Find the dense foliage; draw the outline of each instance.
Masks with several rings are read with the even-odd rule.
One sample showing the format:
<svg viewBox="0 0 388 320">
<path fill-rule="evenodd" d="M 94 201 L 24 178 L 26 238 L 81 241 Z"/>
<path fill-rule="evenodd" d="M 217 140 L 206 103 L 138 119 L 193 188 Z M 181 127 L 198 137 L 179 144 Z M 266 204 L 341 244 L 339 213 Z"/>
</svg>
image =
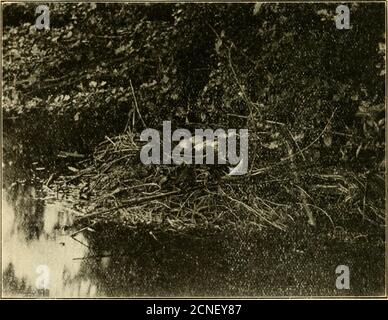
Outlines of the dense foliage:
<svg viewBox="0 0 388 320">
<path fill-rule="evenodd" d="M 381 4 L 352 4 L 351 9 L 351 30 L 336 30 L 333 19 L 335 5 L 229 4 L 218 5 L 178 4 L 137 5 L 123 4 L 50 4 L 50 30 L 37 30 L 34 25 L 35 4 L 4 5 L 4 109 L 9 112 L 23 112 L 39 108 L 58 113 L 71 112 L 75 122 L 88 121 L 92 110 L 101 114 L 121 111 L 135 117 L 135 128 L 160 126 L 162 120 L 173 119 L 176 126 L 201 124 L 222 127 L 237 125 L 246 127 L 246 121 L 237 116 L 250 116 L 248 126 L 271 131 L 273 135 L 263 143 L 273 149 L 278 148 L 281 141 L 276 140 L 279 129 L 265 120 L 286 123 L 294 137 L 300 137 L 302 146 L 306 146 L 315 139 L 331 119 L 325 134 L 307 153 L 322 152 L 335 161 L 339 158 L 347 163 L 363 159 L 363 165 L 369 167 L 383 160 L 384 140 L 384 11 Z M 144 124 L 136 113 L 134 95 L 136 98 Z M 127 119 L 119 119 L 119 124 L 123 130 Z"/>
</svg>

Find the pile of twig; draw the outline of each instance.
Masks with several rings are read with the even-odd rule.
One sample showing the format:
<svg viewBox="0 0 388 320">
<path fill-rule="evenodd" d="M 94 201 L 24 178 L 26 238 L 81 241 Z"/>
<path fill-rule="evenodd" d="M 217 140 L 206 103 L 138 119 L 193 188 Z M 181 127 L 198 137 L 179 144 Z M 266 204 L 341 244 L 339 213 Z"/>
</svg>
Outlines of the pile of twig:
<svg viewBox="0 0 388 320">
<path fill-rule="evenodd" d="M 310 172 L 305 168 L 299 168 L 292 160 L 271 168 L 265 165 L 263 170 L 253 165 L 247 175 L 236 177 L 228 176 L 223 167 L 202 165 L 185 166 L 167 165 L 145 165 L 140 162 L 139 152 L 141 144 L 134 134 L 127 133 L 113 138 L 107 137 L 95 150 L 92 159 L 79 163 L 84 167 L 71 176 L 64 177 L 58 182 L 63 190 L 77 190 L 80 205 L 77 209 L 80 213 L 76 221 L 84 226 L 110 222 L 118 224 L 131 230 L 145 229 L 154 234 L 158 232 L 187 233 L 210 231 L 212 232 L 238 228 L 242 226 L 260 229 L 272 228 L 283 231 L 291 224 L 300 219 L 315 227 L 317 217 L 322 217 L 327 224 L 335 229 L 338 221 L 333 216 L 345 207 L 354 207 L 352 210 L 361 216 L 384 226 L 384 215 L 381 210 L 366 201 L 365 184 L 354 174 L 334 174 L 327 172 L 318 173 L 315 167 Z M 287 170 L 283 167 L 288 165 Z"/>
<path fill-rule="evenodd" d="M 235 178 L 227 175 L 225 168 L 217 166 L 197 165 L 190 167 L 183 165 L 145 165 L 140 162 L 140 144 L 135 135 L 128 133 L 113 138 L 108 137 L 96 149 L 90 162 L 80 162 L 84 167 L 71 176 L 65 177 L 57 181 L 64 191 L 74 188 L 79 192 L 78 196 L 88 209 L 78 216 L 77 221 L 86 224 L 107 221 L 114 221 L 130 228 L 147 228 L 153 231 L 174 232 L 184 233 L 198 229 L 215 231 L 247 225 L 257 228 L 271 227 L 285 231 L 289 217 L 288 213 L 289 205 L 276 203 L 260 197 L 260 184 L 250 183 L 248 177 Z"/>
</svg>

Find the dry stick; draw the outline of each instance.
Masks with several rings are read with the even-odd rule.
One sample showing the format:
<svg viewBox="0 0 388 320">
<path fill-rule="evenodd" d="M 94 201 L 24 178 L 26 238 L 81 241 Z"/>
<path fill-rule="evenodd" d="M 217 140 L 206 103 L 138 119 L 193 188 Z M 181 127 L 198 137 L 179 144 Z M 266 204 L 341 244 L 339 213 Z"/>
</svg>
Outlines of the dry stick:
<svg viewBox="0 0 388 320">
<path fill-rule="evenodd" d="M 335 109 L 332 114 L 329 120 L 322 131 L 315 140 L 310 143 L 309 145 L 297 152 L 292 154 L 289 156 L 281 159 L 281 161 L 287 160 L 288 159 L 292 159 L 294 156 L 302 153 L 308 149 L 317 142 L 320 138 L 325 132 L 329 126 L 331 122 L 332 118 L 333 118 L 336 111 L 336 109 Z"/>
<path fill-rule="evenodd" d="M 286 157 L 282 158 L 277 162 L 269 165 L 269 166 L 262 168 L 256 170 L 250 173 L 247 174 L 250 176 L 254 176 L 260 174 L 264 172 L 272 169 L 272 168 L 283 164 L 284 161 L 288 160 L 292 160 L 296 155 L 301 154 L 308 149 L 318 141 L 325 132 L 329 126 L 334 115 L 336 111 L 336 109 L 335 109 L 332 114 L 329 120 L 322 131 L 320 133 L 310 144 L 297 152 L 293 153 L 293 154 Z"/>
<path fill-rule="evenodd" d="M 76 236 L 71 236 L 71 238 L 84 246 L 88 248 L 90 248 L 90 246 L 89 246 L 76 238 L 74 237 Z"/>
<path fill-rule="evenodd" d="M 240 82 L 238 78 L 237 74 L 233 66 L 233 64 L 231 54 L 231 48 L 235 45 L 232 42 L 232 46 L 228 49 L 228 52 L 229 66 L 235 79 L 236 83 L 237 83 L 244 98 L 245 103 L 246 102 L 249 109 L 249 115 L 247 118 L 247 123 L 249 128 L 249 122 L 252 121 L 254 116 L 253 109 L 257 109 L 257 105 L 254 103 L 252 101 L 247 95 L 243 86 Z M 251 163 L 250 171 L 252 170 L 256 158 L 257 144 L 256 140 L 255 140 L 253 152 L 253 157 L 254 157 Z M 219 39 L 220 39 L 218 35 L 213 28 L 209 25 L 216 34 Z"/>
<path fill-rule="evenodd" d="M 141 120 L 144 127 L 145 128 L 147 127 L 143 119 L 139 110 L 138 104 L 137 101 L 134 90 L 131 79 L 130 82 L 129 80 L 130 84 L 130 85 L 134 101 L 137 113 L 138 113 L 140 120 Z"/>
<path fill-rule="evenodd" d="M 308 205 L 313 207 L 317 209 L 323 213 L 329 220 L 331 223 L 333 227 L 333 229 L 335 229 L 335 225 L 332 219 L 328 213 L 326 211 L 319 207 L 312 204 L 308 204 Z"/>
<path fill-rule="evenodd" d="M 94 226 L 95 223 L 93 223 L 90 225 L 85 227 L 78 230 L 74 232 L 70 235 L 72 238 L 76 236 L 77 234 L 89 229 L 90 228 L 93 226 Z"/>
<path fill-rule="evenodd" d="M 142 197 L 136 198 L 126 201 L 123 205 L 117 206 L 116 207 L 101 211 L 87 214 L 81 217 L 75 219 L 78 220 L 82 220 L 86 218 L 90 218 L 93 217 L 116 210 L 124 208 L 128 206 L 129 205 L 133 205 L 153 200 L 165 197 L 172 195 L 178 194 L 182 191 L 180 190 L 177 190 L 169 192 L 160 194 L 146 197 Z"/>
<path fill-rule="evenodd" d="M 96 255 L 92 256 L 78 257 L 71 259 L 74 260 L 81 260 L 94 259 L 98 259 L 111 257 L 114 255 L 110 254 L 108 255 Z M 128 254 L 124 254 L 122 255 L 118 255 L 121 256 L 128 256 Z"/>
<path fill-rule="evenodd" d="M 299 189 L 302 202 L 302 206 L 308 218 L 308 222 L 310 225 L 315 227 L 316 225 L 315 217 L 314 217 L 312 212 L 307 201 L 306 193 L 302 190 L 304 189 Z M 291 168 L 295 178 L 295 181 L 296 185 L 300 183 L 300 178 L 294 160 L 295 152 L 294 154 L 293 149 L 290 145 L 286 139 L 286 144 L 289 156 Z"/>
<path fill-rule="evenodd" d="M 45 184 L 46 187 L 48 187 L 54 178 L 55 174 L 56 173 L 52 173 L 49 178 Z"/>
<path fill-rule="evenodd" d="M 158 186 L 159 188 L 157 191 L 160 191 L 160 186 L 158 184 L 154 183 L 146 183 L 144 184 L 131 186 L 129 187 L 119 188 L 110 193 L 106 195 L 101 196 L 98 200 L 99 202 L 102 198 L 103 199 L 114 196 L 119 193 L 126 191 L 127 191 L 138 188 L 146 186 Z"/>
<path fill-rule="evenodd" d="M 63 182 L 66 184 L 67 184 L 83 176 L 92 170 L 91 168 L 87 168 L 83 170 L 80 173 L 65 181 Z"/>
<path fill-rule="evenodd" d="M 253 64 L 255 70 L 259 65 L 259 62 L 257 62 L 253 60 L 246 54 L 240 49 L 239 51 L 242 56 L 246 58 L 249 62 Z M 221 37 L 213 27 L 207 22 L 206 23 L 219 40 L 222 42 L 222 38 Z M 234 47 L 237 49 L 238 49 L 234 42 L 232 40 L 228 39 L 227 39 L 232 45 Z"/>
<path fill-rule="evenodd" d="M 243 202 L 228 195 L 222 190 L 221 189 L 222 194 L 232 201 L 241 205 L 247 209 L 249 211 L 253 213 L 258 217 L 262 219 L 270 225 L 282 231 L 285 231 L 285 229 L 283 225 L 277 224 L 271 221 L 263 214 L 263 209 L 261 214 L 254 208 Z"/>
<path fill-rule="evenodd" d="M 303 152 L 312 146 L 322 136 L 329 126 L 334 115 L 337 110 L 334 110 L 329 120 L 320 134 L 317 138 L 306 147 L 302 149 L 300 149 L 297 143 L 290 132 L 288 132 L 291 136 L 294 142 L 298 148 L 298 152 L 294 153 L 293 149 L 287 141 L 286 142 L 287 147 L 289 156 L 281 159 L 282 161 L 290 159 L 290 164 L 294 174 L 296 184 L 300 184 L 300 178 L 295 164 L 294 159 L 297 154 L 301 154 L 304 158 Z M 312 226 L 316 226 L 315 218 L 308 204 L 307 199 L 306 192 L 302 188 L 298 188 L 300 189 L 300 194 L 302 202 L 302 206 L 304 209 L 308 217 L 308 223 Z"/>
<path fill-rule="evenodd" d="M 297 147 L 298 148 L 298 152 L 300 152 L 303 159 L 304 160 L 306 161 L 306 159 L 302 151 L 299 146 L 299 145 L 293 135 L 290 130 L 286 127 L 286 129 L 294 142 L 294 143 Z"/>
<path fill-rule="evenodd" d="M 234 45 L 233 43 L 232 45 L 228 50 L 228 54 L 229 66 L 231 70 L 236 82 L 238 85 L 243 96 L 244 100 L 247 104 L 249 109 L 250 114 L 248 118 L 252 118 L 253 112 L 252 106 L 254 108 L 258 108 L 257 104 L 253 103 L 249 97 L 247 95 L 243 86 L 240 82 L 238 78 L 237 74 L 233 66 L 233 64 L 231 54 L 231 49 Z"/>
</svg>

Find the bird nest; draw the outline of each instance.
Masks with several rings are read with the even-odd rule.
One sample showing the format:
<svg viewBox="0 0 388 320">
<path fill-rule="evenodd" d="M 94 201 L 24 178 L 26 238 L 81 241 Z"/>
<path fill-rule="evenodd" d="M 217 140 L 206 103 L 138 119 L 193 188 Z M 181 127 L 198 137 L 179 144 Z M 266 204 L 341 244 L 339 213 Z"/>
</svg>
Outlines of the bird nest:
<svg viewBox="0 0 388 320">
<path fill-rule="evenodd" d="M 141 163 L 139 154 L 142 144 L 137 136 L 131 133 L 126 133 L 112 138 L 108 137 L 98 146 L 90 159 L 79 162 L 77 171 L 71 176 L 64 176 L 56 182 L 62 191 L 73 191 L 78 200 L 75 208 L 78 213 L 76 221 L 82 228 L 102 226 L 106 223 L 112 223 L 133 232 L 145 231 L 155 236 L 159 233 L 164 232 L 188 235 L 220 232 L 229 229 L 252 228 L 256 231 L 271 229 L 284 231 L 298 220 L 315 227 L 318 215 L 331 228 L 336 228 L 336 224 L 348 217 L 354 219 L 354 215 L 343 215 L 344 210 L 361 213 L 360 218 L 384 225 L 384 215 L 376 203 L 365 204 L 363 178 L 368 179 L 359 174 L 344 174 L 325 172 L 318 173 L 316 168 L 311 172 L 303 168 L 296 168 L 294 162 L 260 168 L 254 162 L 247 175 L 230 177 L 227 165 L 146 165 Z"/>
<path fill-rule="evenodd" d="M 97 146 L 91 160 L 80 162 L 83 168 L 78 170 L 74 175 L 65 177 L 58 181 L 61 190 L 77 190 L 79 203 L 76 209 L 80 214 L 75 220 L 79 223 L 90 225 L 107 222 L 113 222 L 132 230 L 145 228 L 154 234 L 158 232 L 190 233 L 198 231 L 205 232 L 215 232 L 242 226 L 250 226 L 256 229 L 271 227 L 285 231 L 289 218 L 288 213 L 289 206 L 272 202 L 261 197 L 263 184 L 249 183 L 249 177 L 228 175 L 228 167 L 220 165 L 144 165 L 139 158 L 141 143 L 135 135 L 127 133 L 113 138 L 108 138 Z"/>
</svg>

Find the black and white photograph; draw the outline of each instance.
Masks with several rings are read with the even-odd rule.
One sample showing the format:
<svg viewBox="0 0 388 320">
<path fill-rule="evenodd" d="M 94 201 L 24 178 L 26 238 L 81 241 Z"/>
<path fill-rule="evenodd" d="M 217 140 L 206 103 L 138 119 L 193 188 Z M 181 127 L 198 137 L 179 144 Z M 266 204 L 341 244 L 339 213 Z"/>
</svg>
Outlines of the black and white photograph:
<svg viewBox="0 0 388 320">
<path fill-rule="evenodd" d="M 2 1 L 1 89 L 2 139 L 2 299 L 137 299 L 141 298 L 190 299 L 321 299 L 386 298 L 386 153 L 385 149 L 386 43 L 386 1 L 310 2 L 238 2 L 152 1 L 148 2 Z M 217 306 L 207 305 L 193 310 L 201 314 L 239 314 L 239 305 Z M 169 313 L 150 303 L 149 315 Z M 177 317 L 182 310 L 172 308 L 170 316 Z"/>
</svg>

